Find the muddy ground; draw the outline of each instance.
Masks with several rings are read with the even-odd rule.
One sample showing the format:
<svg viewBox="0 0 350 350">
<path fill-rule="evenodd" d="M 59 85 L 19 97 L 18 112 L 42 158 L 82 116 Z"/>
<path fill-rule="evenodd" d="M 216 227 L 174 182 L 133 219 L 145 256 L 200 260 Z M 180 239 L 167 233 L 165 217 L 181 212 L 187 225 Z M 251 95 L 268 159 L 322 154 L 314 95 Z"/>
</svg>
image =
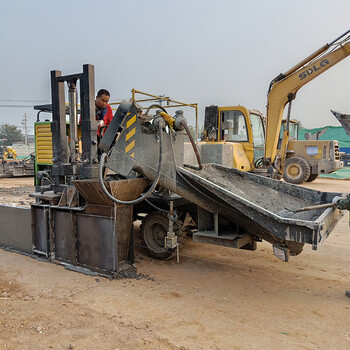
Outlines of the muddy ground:
<svg viewBox="0 0 350 350">
<path fill-rule="evenodd" d="M 312 251 L 308 245 L 299 256 L 291 257 L 290 263 L 284 263 L 273 256 L 271 245 L 267 243 L 258 243 L 258 249 L 254 252 L 211 246 L 187 241 L 180 255 L 180 265 L 175 260 L 157 261 L 148 257 L 144 251 L 137 250 L 137 270 L 151 278 L 111 280 L 101 277 L 85 275 L 69 271 L 62 266 L 37 260 L 23 255 L 0 250 L 0 349 L 282 349 L 350 349 L 350 299 L 345 296 L 344 291 L 350 288 L 350 235 L 347 214 L 318 251 Z M 27 194 L 31 191 L 32 179 L 0 179 L 0 203 L 27 203 Z M 307 186 L 324 191 L 350 192 L 350 181 L 342 180 L 319 179 Z"/>
</svg>

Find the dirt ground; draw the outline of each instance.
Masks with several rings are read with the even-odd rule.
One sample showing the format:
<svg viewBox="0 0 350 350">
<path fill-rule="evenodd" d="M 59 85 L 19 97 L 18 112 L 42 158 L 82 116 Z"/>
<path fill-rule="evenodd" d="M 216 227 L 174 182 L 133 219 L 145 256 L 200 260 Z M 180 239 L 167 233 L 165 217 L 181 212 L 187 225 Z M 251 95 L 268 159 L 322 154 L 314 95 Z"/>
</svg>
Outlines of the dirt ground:
<svg viewBox="0 0 350 350">
<path fill-rule="evenodd" d="M 95 276 L 89 276 L 66 270 L 63 266 L 41 261 L 16 253 L 0 250 L 0 349 L 207 349 L 350 349 L 350 299 L 345 296 L 344 291 L 350 288 L 350 238 L 347 214 L 318 251 L 313 251 L 308 245 L 299 256 L 291 257 L 290 262 L 284 263 L 273 256 L 271 244 L 260 243 L 257 250 L 253 252 L 194 243 L 189 239 L 181 252 L 179 265 L 175 260 L 157 261 L 149 258 L 143 250 L 137 250 L 137 270 L 151 278 L 112 280 Z M 0 203 L 27 203 L 24 197 L 31 191 L 32 179 L 0 179 Z M 307 186 L 321 191 L 350 192 L 350 181 L 342 180 L 319 179 Z"/>
<path fill-rule="evenodd" d="M 29 194 L 35 192 L 34 185 L 34 177 L 15 177 L 13 178 L 0 178 L 0 204 L 24 207 L 29 207 L 31 202 L 33 202 L 33 198 L 29 197 Z"/>
</svg>

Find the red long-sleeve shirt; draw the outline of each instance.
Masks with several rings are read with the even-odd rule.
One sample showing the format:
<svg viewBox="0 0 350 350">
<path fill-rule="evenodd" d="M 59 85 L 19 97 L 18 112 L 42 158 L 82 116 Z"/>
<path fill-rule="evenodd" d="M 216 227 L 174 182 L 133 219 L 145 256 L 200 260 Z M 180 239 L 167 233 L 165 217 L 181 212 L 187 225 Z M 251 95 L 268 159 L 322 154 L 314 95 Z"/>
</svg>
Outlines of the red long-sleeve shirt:
<svg viewBox="0 0 350 350">
<path fill-rule="evenodd" d="M 110 105 L 106 105 L 102 110 L 97 110 L 96 108 L 96 120 L 103 120 L 105 126 L 102 132 L 102 136 L 104 134 L 110 123 L 113 117 L 113 113 Z M 99 126 L 97 132 L 100 137 L 100 128 Z"/>
</svg>

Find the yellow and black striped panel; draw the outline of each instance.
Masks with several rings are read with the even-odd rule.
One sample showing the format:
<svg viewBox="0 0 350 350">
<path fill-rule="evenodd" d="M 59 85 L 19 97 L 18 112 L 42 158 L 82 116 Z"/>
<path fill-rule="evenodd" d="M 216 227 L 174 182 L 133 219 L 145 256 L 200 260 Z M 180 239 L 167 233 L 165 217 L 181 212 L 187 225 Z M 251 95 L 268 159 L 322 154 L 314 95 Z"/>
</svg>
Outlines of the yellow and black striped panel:
<svg viewBox="0 0 350 350">
<path fill-rule="evenodd" d="M 127 115 L 128 118 L 126 124 L 126 139 L 125 154 L 129 155 L 130 157 L 134 158 L 135 154 L 134 152 L 135 148 L 135 143 L 136 121 L 137 119 L 136 114 L 130 114 L 130 111 Z"/>
<path fill-rule="evenodd" d="M 36 164 L 53 164 L 52 138 L 51 123 L 35 123 L 35 138 L 36 160 Z"/>
</svg>

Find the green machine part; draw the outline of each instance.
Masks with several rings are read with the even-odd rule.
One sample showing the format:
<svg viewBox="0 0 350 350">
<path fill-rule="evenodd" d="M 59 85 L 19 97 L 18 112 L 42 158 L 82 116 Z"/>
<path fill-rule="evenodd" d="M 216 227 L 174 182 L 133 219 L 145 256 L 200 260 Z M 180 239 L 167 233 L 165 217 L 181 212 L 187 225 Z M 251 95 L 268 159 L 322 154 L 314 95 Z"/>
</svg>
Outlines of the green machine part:
<svg viewBox="0 0 350 350">
<path fill-rule="evenodd" d="M 35 134 L 35 185 L 39 186 L 38 180 L 36 177 L 37 172 L 44 170 L 53 165 L 52 137 L 51 126 L 52 122 L 35 122 L 34 126 Z"/>
</svg>

